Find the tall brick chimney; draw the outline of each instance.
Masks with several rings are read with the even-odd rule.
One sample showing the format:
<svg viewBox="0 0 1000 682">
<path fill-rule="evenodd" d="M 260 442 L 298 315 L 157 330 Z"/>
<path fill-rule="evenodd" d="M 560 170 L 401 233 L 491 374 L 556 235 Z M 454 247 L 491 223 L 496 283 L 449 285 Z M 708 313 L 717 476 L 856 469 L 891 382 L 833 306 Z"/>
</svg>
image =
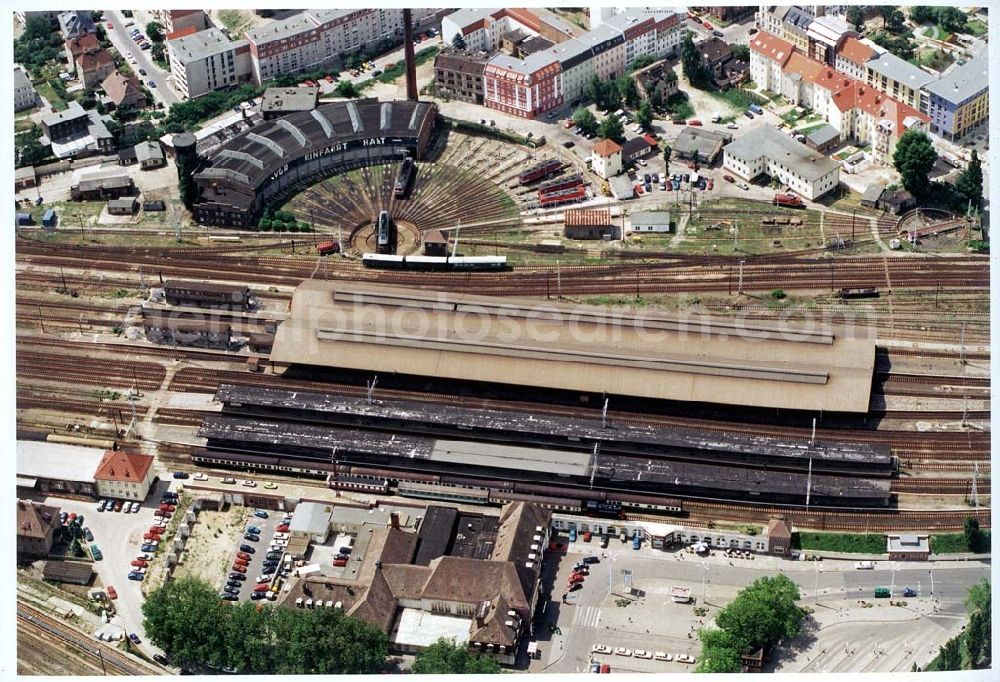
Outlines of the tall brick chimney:
<svg viewBox="0 0 1000 682">
<path fill-rule="evenodd" d="M 412 13 L 411 9 L 403 9 L 404 37 L 405 70 L 406 76 L 407 101 L 418 101 L 418 91 L 416 79 L 412 19 Z"/>
</svg>

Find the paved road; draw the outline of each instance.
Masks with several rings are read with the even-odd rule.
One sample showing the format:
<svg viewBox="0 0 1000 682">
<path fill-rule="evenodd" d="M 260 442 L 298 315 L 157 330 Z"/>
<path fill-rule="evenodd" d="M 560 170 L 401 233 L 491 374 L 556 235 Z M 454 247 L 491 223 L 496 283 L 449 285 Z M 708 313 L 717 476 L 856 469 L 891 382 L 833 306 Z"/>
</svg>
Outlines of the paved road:
<svg viewBox="0 0 1000 682">
<path fill-rule="evenodd" d="M 150 51 L 141 50 L 129 35 L 133 27 L 126 28 L 125 24 L 128 20 L 117 10 L 105 10 L 105 23 L 110 20 L 113 24 L 113 29 L 107 30 L 108 38 L 116 49 L 127 59 L 130 52 L 137 62 L 132 66 L 137 76 L 148 86 L 150 81 L 155 82 L 155 87 L 150 87 L 153 96 L 167 107 L 182 100 L 167 84 L 167 72 L 155 65 L 150 55 Z M 144 32 L 145 27 L 136 22 L 135 27 Z M 146 70 L 147 76 L 139 75 L 139 69 Z"/>
<path fill-rule="evenodd" d="M 989 562 L 932 562 L 924 564 L 879 561 L 876 570 L 857 571 L 849 561 L 795 562 L 759 556 L 754 561 L 734 560 L 732 567 L 721 554 L 703 560 L 693 555 L 647 549 L 637 552 L 612 540 L 610 555 L 591 567 L 583 589 L 568 595 L 569 604 L 560 601 L 571 565 L 587 552 L 602 552 L 597 546 L 576 544 L 568 555 L 548 561 L 542 587 L 552 587 L 545 620 L 558 625 L 562 633 L 549 636 L 546 623 L 535 631 L 542 650 L 542 659 L 531 666 L 535 672 L 545 667 L 547 672 L 584 672 L 593 644 L 698 655 L 700 647 L 694 631 L 701 625 L 689 608 L 671 604 L 668 594 L 670 585 L 690 586 L 696 603 L 702 603 L 703 592 L 711 615 L 754 579 L 767 575 L 785 574 L 799 585 L 803 604 L 818 607 L 837 616 L 842 610 L 848 618 L 857 618 L 858 600 L 872 601 L 875 586 L 894 587 L 893 596 L 900 599 L 904 585 L 917 589 L 918 597 L 906 600 L 915 608 L 927 612 L 931 618 L 955 619 L 955 624 L 964 618 L 964 602 L 969 586 L 989 575 Z M 620 569 L 632 569 L 635 587 L 645 595 L 629 608 L 617 607 L 610 593 L 609 576 L 613 577 L 615 591 L 620 589 Z M 687 669 L 684 665 L 614 657 L 613 668 L 652 672 L 681 672 Z M 869 609 L 864 615 L 880 613 Z M 925 627 L 910 623 L 909 628 Z M 889 600 L 879 599 L 884 606 Z"/>
</svg>

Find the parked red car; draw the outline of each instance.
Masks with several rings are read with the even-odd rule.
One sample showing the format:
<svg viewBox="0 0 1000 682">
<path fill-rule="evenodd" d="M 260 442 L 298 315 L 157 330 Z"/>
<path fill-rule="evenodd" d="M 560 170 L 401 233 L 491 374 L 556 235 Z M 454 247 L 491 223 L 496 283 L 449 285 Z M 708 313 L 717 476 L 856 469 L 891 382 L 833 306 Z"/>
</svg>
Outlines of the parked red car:
<svg viewBox="0 0 1000 682">
<path fill-rule="evenodd" d="M 687 124 L 693 126 L 702 126 L 702 122 L 699 120 L 694 119 L 692 120 L 687 121 Z"/>
<path fill-rule="evenodd" d="M 148 532 L 143 535 L 143 539 L 146 540 L 151 540 L 155 539 L 159 541 L 160 537 L 158 534 L 154 534 L 150 532 Z"/>
<path fill-rule="evenodd" d="M 278 532 L 288 532 L 289 528 L 289 524 L 281 524 L 276 527 L 275 531 Z"/>
<path fill-rule="evenodd" d="M 176 508 L 174 505 L 164 503 L 164 504 L 159 505 L 159 510 L 167 512 L 174 512 Z"/>
<path fill-rule="evenodd" d="M 582 575 L 583 574 L 575 573 L 571 575 L 568 582 L 571 584 L 579 583 L 583 582 L 584 578 Z"/>
<path fill-rule="evenodd" d="M 254 588 L 254 592 L 265 592 L 269 590 L 270 586 L 267 584 L 259 584 Z"/>
<path fill-rule="evenodd" d="M 244 567 L 249 565 L 249 561 L 245 559 L 239 558 L 234 559 L 234 564 L 239 565 Z"/>
<path fill-rule="evenodd" d="M 706 29 L 713 30 L 713 25 L 709 22 L 704 20 L 703 25 Z"/>
<path fill-rule="evenodd" d="M 332 563 L 334 567 L 335 566 L 339 567 L 343 567 L 347 565 L 347 559 L 334 559 Z"/>
<path fill-rule="evenodd" d="M 118 598 L 117 592 L 114 587 L 109 585 L 106 589 L 106 593 L 109 598 L 113 600 Z"/>
<path fill-rule="evenodd" d="M 231 568 L 233 569 L 231 570 L 241 573 L 246 573 L 248 569 L 244 566 L 238 564 L 234 564 Z"/>
<path fill-rule="evenodd" d="M 238 551 L 237 556 L 239 559 L 243 559 L 248 561 L 251 560 L 251 556 L 248 553 L 244 552 L 239 552 Z"/>
<path fill-rule="evenodd" d="M 147 567 L 149 563 L 143 560 L 133 560 L 131 563 L 132 566 L 139 567 Z"/>
</svg>

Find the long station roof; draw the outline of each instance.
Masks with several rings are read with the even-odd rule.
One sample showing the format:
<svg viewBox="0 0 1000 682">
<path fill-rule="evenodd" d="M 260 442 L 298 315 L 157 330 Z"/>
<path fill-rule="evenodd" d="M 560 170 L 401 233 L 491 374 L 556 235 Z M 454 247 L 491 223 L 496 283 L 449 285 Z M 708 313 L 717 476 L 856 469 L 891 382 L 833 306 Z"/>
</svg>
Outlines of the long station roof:
<svg viewBox="0 0 1000 682">
<path fill-rule="evenodd" d="M 644 398 L 801 410 L 863 413 L 868 411 L 875 356 L 875 334 L 866 328 L 817 328 L 808 330 L 708 317 L 677 318 L 651 314 L 635 315 L 612 312 L 602 308 L 407 289 L 312 280 L 304 282 L 294 293 L 290 318 L 279 327 L 270 359 L 276 363 L 337 367 L 368 371 Z"/>
</svg>

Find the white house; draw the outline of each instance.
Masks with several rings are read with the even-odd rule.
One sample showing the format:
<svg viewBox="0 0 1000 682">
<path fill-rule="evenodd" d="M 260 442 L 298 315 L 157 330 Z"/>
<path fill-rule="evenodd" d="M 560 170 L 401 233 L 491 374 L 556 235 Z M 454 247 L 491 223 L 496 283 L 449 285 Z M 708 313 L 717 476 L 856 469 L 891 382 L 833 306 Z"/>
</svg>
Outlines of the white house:
<svg viewBox="0 0 1000 682">
<path fill-rule="evenodd" d="M 631 232 L 639 234 L 646 233 L 668 233 L 673 231 L 673 225 L 669 211 L 641 211 L 633 213 L 629 216 L 631 227 Z"/>
<path fill-rule="evenodd" d="M 725 147 L 723 167 L 748 180 L 765 174 L 781 182 L 795 192 L 812 201 L 838 186 L 840 165 L 802 144 L 771 126 L 765 126 L 743 136 Z"/>
<path fill-rule="evenodd" d="M 151 483 L 155 477 L 152 465 L 153 457 L 140 454 L 108 450 L 104 455 L 94 475 L 98 497 L 124 499 L 142 501 L 148 494 Z"/>
<path fill-rule="evenodd" d="M 602 140 L 593 146 L 592 157 L 592 170 L 602 178 L 608 179 L 619 174 L 622 169 L 622 147 L 616 143 L 610 140 Z"/>
</svg>

